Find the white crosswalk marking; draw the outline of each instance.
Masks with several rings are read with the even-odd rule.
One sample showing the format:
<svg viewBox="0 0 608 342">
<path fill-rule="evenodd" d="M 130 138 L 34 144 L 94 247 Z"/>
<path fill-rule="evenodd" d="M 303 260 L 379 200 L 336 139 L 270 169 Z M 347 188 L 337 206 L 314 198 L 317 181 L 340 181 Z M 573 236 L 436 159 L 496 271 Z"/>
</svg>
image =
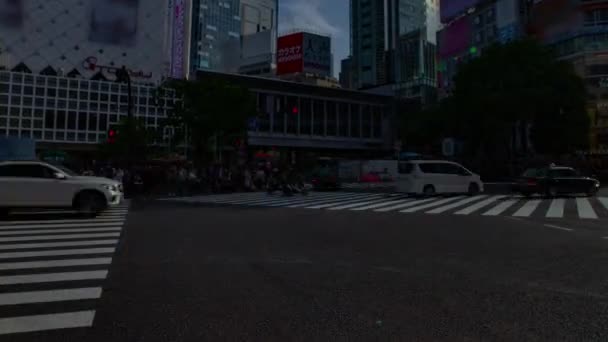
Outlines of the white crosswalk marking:
<svg viewBox="0 0 608 342">
<path fill-rule="evenodd" d="M 91 326 L 95 313 L 91 300 L 97 300 L 102 294 L 102 281 L 107 277 L 109 266 L 128 213 L 128 203 L 124 207 L 113 208 L 94 218 L 63 218 L 53 219 L 51 214 L 45 214 L 44 219 L 30 219 L 27 213 L 12 216 L 11 221 L 0 221 L 0 307 L 9 306 L 19 308 L 20 316 L 0 318 L 0 335 L 28 332 Z M 60 303 L 56 308 L 61 308 L 58 312 L 41 315 L 33 309 L 55 302 Z M 23 287 L 24 284 L 36 284 L 34 288 Z M 72 214 L 58 211 L 57 214 L 68 215 Z M 82 281 L 87 281 L 87 287 L 83 287 Z M 38 304 L 30 310 L 30 304 Z M 23 315 L 27 310 L 31 311 L 29 315 Z"/>
<path fill-rule="evenodd" d="M 106 279 L 108 272 L 104 270 L 102 271 L 67 272 L 61 273 L 47 273 L 26 275 L 6 276 L 0 277 L 0 285 L 32 284 L 33 283 L 46 283 L 57 282 L 72 281 L 98 279 Z"/>
<path fill-rule="evenodd" d="M 538 206 L 542 201 L 540 200 L 530 200 L 525 203 L 522 207 L 513 214 L 514 217 L 528 217 L 535 211 Z"/>
<path fill-rule="evenodd" d="M 608 198 L 606 197 L 598 197 L 598 199 L 603 206 L 608 210 Z"/>
<path fill-rule="evenodd" d="M 461 198 L 463 197 L 461 196 L 456 196 L 458 197 L 453 197 L 447 198 L 418 206 L 399 211 L 405 213 L 411 213 L 419 211 L 425 209 L 433 207 L 447 203 L 452 202 Z"/>
<path fill-rule="evenodd" d="M 486 197 L 488 197 L 484 195 L 479 195 L 481 196 L 476 196 L 464 199 L 454 203 L 452 203 L 448 205 L 442 206 L 426 212 L 428 214 L 437 214 L 445 212 L 464 205 L 469 203 L 477 201 Z"/>
<path fill-rule="evenodd" d="M 98 287 L 94 288 L 66 289 L 43 291 L 21 292 L 0 294 L 0 305 L 13 305 L 35 303 L 40 303 L 64 301 L 88 299 L 96 299 L 101 296 L 102 288 Z"/>
<path fill-rule="evenodd" d="M 514 199 L 516 200 L 508 200 L 504 201 L 497 205 L 493 208 L 483 213 L 484 216 L 496 216 L 501 214 L 519 201 L 520 200 Z"/>
<path fill-rule="evenodd" d="M 380 212 L 386 212 L 393 211 L 401 209 L 418 205 L 424 203 L 425 203 L 436 200 L 433 198 L 429 198 L 431 199 L 416 200 L 401 204 L 398 204 L 393 206 L 376 209 L 373 211 Z"/>
<path fill-rule="evenodd" d="M 487 195 L 481 194 L 473 197 L 457 196 L 446 198 L 418 198 L 408 197 L 402 194 L 392 194 L 353 192 L 343 192 L 321 193 L 313 191 L 306 196 L 298 194 L 291 196 L 284 196 L 279 193 L 270 195 L 264 192 L 250 193 L 241 193 L 183 198 L 171 198 L 165 200 L 192 203 L 212 203 L 232 205 L 317 209 L 333 211 L 345 210 L 354 211 L 371 211 L 381 213 L 396 211 L 407 213 L 423 212 L 429 214 L 471 215 L 496 216 L 503 215 L 512 208 L 514 217 L 566 218 L 575 214 L 565 212 L 566 205 L 576 202 L 578 218 L 597 218 L 606 214 L 603 210 L 594 208 L 594 206 L 605 206 L 608 210 L 608 198 L 602 197 L 587 199 L 546 199 L 541 197 L 527 198 L 523 196 L 511 195 Z M 10 229 L 0 223 L 0 243 L 3 235 L 1 231 Z M 12 230 L 19 229 L 17 222 L 8 227 Z M 91 223 L 96 225 L 106 223 Z"/>
<path fill-rule="evenodd" d="M 356 208 L 350 209 L 351 210 L 356 211 L 360 211 L 373 209 L 397 205 L 395 204 L 400 204 L 413 201 L 413 199 L 403 199 L 399 200 L 396 200 L 374 204 Z"/>
<path fill-rule="evenodd" d="M 553 199 L 550 206 L 548 212 L 547 210 L 546 217 L 549 218 L 559 218 L 563 217 L 564 213 L 565 199 Z"/>
<path fill-rule="evenodd" d="M 89 311 L 85 311 L 39 315 L 25 316 L 5 318 L 0 319 L 0 334 L 10 334 L 30 332 L 59 329 L 88 327 L 92 326 L 95 314 L 95 311 L 91 310 Z"/>
<path fill-rule="evenodd" d="M 503 196 L 499 195 L 500 196 L 493 196 L 482 201 L 474 204 L 470 206 L 464 208 L 456 212 L 455 213 L 455 214 L 460 215 L 468 215 L 497 201 L 507 196 Z"/>
<path fill-rule="evenodd" d="M 373 204 L 381 202 L 385 202 L 387 201 L 386 197 L 381 199 L 377 199 L 369 201 L 357 202 L 349 204 L 326 208 L 329 210 L 342 210 L 347 209 L 354 208 L 371 204 Z"/>
<path fill-rule="evenodd" d="M 578 214 L 581 219 L 597 219 L 598 217 L 594 210 L 593 209 L 588 199 L 584 198 L 577 198 L 576 201 L 577 206 Z"/>
</svg>

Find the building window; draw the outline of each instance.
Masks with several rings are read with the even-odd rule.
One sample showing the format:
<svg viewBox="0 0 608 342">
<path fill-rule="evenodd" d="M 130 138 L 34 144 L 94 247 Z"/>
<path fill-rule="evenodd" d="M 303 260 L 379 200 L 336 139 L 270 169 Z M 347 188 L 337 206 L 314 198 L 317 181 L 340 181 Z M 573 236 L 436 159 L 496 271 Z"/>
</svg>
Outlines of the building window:
<svg viewBox="0 0 608 342">
<path fill-rule="evenodd" d="M 351 137 L 358 138 L 362 137 L 361 136 L 361 122 L 360 109 L 360 105 L 356 104 L 351 104 L 350 123 L 350 124 Z"/>
<path fill-rule="evenodd" d="M 326 104 L 327 119 L 326 122 L 326 134 L 329 136 L 336 136 L 337 134 L 337 116 L 336 103 L 332 101 L 327 101 Z"/>
<path fill-rule="evenodd" d="M 300 114 L 299 112 L 300 119 L 300 134 L 305 135 L 312 135 L 311 128 L 311 100 L 307 98 L 300 98 Z"/>
<path fill-rule="evenodd" d="M 51 110 L 46 110 L 45 115 L 45 128 L 48 129 L 53 129 L 55 125 L 54 123 L 55 121 L 55 113 Z"/>
</svg>

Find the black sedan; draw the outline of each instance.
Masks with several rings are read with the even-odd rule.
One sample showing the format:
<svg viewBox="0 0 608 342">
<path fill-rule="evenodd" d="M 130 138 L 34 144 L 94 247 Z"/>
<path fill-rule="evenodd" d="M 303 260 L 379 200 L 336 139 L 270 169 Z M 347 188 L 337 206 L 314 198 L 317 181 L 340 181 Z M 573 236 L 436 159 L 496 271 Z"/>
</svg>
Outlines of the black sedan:
<svg viewBox="0 0 608 342">
<path fill-rule="evenodd" d="M 600 188 L 600 182 L 593 178 L 582 176 L 574 169 L 567 167 L 546 167 L 548 168 L 529 169 L 518 179 L 514 185 L 514 192 L 520 193 L 526 196 L 530 196 L 534 194 L 546 195 L 550 197 L 555 197 L 561 194 L 584 194 L 588 196 L 594 196 Z"/>
</svg>

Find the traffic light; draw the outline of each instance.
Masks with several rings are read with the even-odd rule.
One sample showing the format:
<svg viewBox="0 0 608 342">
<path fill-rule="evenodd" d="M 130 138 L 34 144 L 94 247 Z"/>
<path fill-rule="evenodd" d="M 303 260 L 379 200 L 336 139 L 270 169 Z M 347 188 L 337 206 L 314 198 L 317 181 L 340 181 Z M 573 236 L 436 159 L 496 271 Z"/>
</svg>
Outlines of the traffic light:
<svg viewBox="0 0 608 342">
<path fill-rule="evenodd" d="M 118 131 L 113 128 L 108 129 L 107 138 L 108 143 L 115 143 L 118 135 Z"/>
<path fill-rule="evenodd" d="M 297 106 L 293 106 L 292 109 L 292 114 L 298 114 L 299 112 L 299 110 Z"/>
</svg>

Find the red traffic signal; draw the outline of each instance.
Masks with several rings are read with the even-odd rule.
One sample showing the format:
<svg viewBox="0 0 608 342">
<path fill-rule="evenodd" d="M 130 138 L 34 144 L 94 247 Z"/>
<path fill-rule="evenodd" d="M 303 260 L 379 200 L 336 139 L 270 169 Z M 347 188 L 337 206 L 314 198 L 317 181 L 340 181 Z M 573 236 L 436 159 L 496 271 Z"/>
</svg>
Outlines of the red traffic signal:
<svg viewBox="0 0 608 342">
<path fill-rule="evenodd" d="M 113 129 L 109 129 L 111 130 L 108 130 L 107 137 L 109 139 L 107 139 L 109 143 L 114 143 L 116 140 L 117 135 L 117 131 Z"/>
<path fill-rule="evenodd" d="M 294 106 L 292 109 L 292 114 L 298 114 L 299 110 L 298 107 Z"/>
</svg>

